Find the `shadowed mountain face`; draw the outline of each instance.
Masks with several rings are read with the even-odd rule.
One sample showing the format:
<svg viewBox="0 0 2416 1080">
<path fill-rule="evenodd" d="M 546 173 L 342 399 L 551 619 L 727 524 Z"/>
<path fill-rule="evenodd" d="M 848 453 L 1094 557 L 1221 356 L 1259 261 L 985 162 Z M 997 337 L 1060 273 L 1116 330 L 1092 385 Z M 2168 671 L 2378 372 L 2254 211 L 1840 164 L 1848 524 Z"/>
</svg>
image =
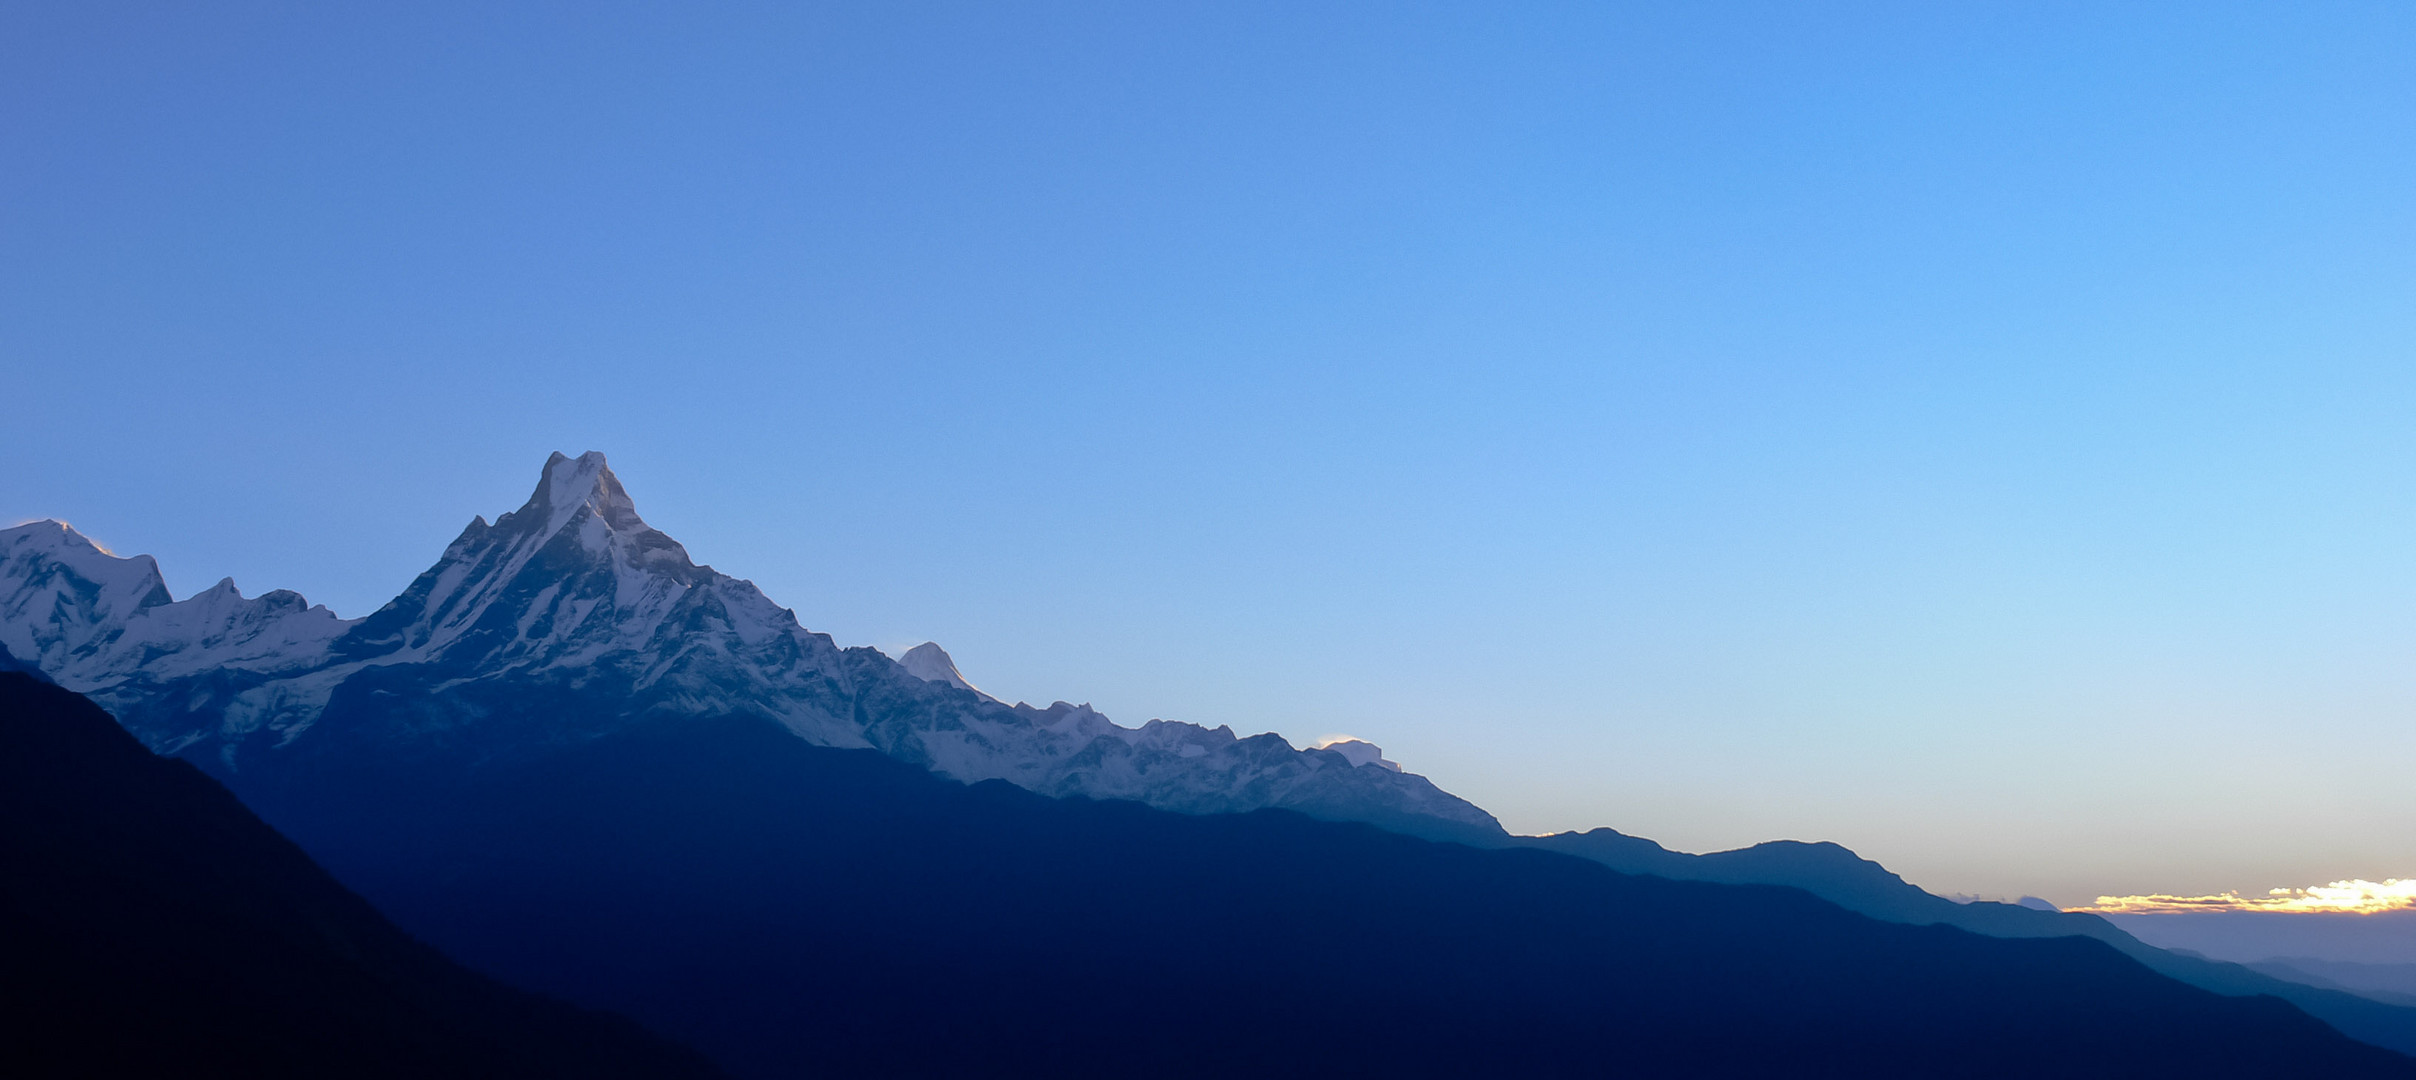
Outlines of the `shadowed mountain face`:
<svg viewBox="0 0 2416 1080">
<path fill-rule="evenodd" d="M 5 644 L 0 644 L 0 673 L 18 673 L 26 675 L 38 682 L 49 684 L 50 680 L 32 665 L 18 659 L 9 651 Z"/>
<path fill-rule="evenodd" d="M 1921 890 L 1883 867 L 1833 843 L 1770 842 L 1736 850 L 1698 855 L 1670 851 L 1647 839 L 1600 829 L 1517 839 L 1516 844 L 1580 856 L 1619 870 L 1683 880 L 1792 886 L 1869 917 L 1913 925 L 1948 925 L 1987 935 L 2011 938 L 2086 937 L 2102 941 L 2158 972 L 2204 989 L 2233 996 L 2269 995 L 2288 1000 L 2355 1038 L 2416 1055 L 2416 1002 L 2335 979 L 2314 976 L 2290 965 L 2244 966 L 2149 946 L 2095 914 L 2043 910 L 1995 902 L 1957 903 Z"/>
<path fill-rule="evenodd" d="M 1856 1076 L 2262 1076 L 2279 1069 L 2416 1077 L 2416 1062 L 2354 1042 L 2275 999 L 2218 997 L 2160 977 L 2094 940 L 2017 941 L 1867 920 L 1797 891 L 1636 878 L 1550 852 L 1469 849 L 1281 811 L 1191 817 L 1124 802 L 1045 798 L 1000 782 L 963 786 L 874 752 L 812 747 L 760 716 L 642 722 L 543 758 L 423 775 L 376 768 L 330 772 L 268 809 L 407 927 L 506 980 L 630 1014 L 704 1049 L 741 1075 L 1389 1076 L 1804 1075 Z"/>
<path fill-rule="evenodd" d="M 463 969 L 398 930 L 189 764 L 151 755 L 91 702 L 22 673 L 0 672 L 0 989 L 0 1058 L 16 1076 L 193 1075 L 400 1077 L 705 1077 L 717 1072 L 702 1060 L 621 1020 L 513 991 Z"/>
</svg>

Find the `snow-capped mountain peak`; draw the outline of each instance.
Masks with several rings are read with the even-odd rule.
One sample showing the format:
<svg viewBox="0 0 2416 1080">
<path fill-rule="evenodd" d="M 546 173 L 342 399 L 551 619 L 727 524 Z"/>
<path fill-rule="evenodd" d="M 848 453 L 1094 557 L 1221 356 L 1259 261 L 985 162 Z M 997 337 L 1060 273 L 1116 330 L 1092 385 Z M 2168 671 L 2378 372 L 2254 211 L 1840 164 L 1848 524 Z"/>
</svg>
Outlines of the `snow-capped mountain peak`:
<svg viewBox="0 0 2416 1080">
<path fill-rule="evenodd" d="M 630 533 L 654 532 L 636 513 L 635 506 L 599 451 L 588 451 L 573 459 L 557 451 L 548 458 L 542 480 L 527 509 L 541 508 L 545 511 L 542 535 L 551 537 L 582 509 L 590 511 L 610 531 Z"/>
<path fill-rule="evenodd" d="M 1377 766 L 1397 772 L 1405 771 L 1399 763 L 1385 759 L 1381 748 L 1372 743 L 1350 736 L 1330 736 L 1312 745 L 1311 749 L 1339 753 L 1354 766 Z"/>
<path fill-rule="evenodd" d="M 767 713 L 813 741 L 845 746 L 866 745 L 844 707 L 845 676 L 830 640 L 807 631 L 750 583 L 693 563 L 677 541 L 647 524 L 600 452 L 551 455 L 527 503 L 491 523 L 476 518 L 428 570 L 336 646 L 338 655 L 368 663 L 430 663 L 460 679 L 486 680 L 509 674 L 622 697 L 605 716 L 661 696 L 678 700 L 680 709 Z"/>
<path fill-rule="evenodd" d="M 968 681 L 961 673 L 947 652 L 935 642 L 928 641 L 910 649 L 898 658 L 898 663 L 910 674 L 927 682 L 943 683 L 974 692 L 989 700 L 996 700 Z"/>
<path fill-rule="evenodd" d="M 1302 752 L 1280 737 L 1160 720 L 1126 729 L 1085 705 L 1009 706 L 978 690 L 935 642 L 892 659 L 871 648 L 840 649 L 747 582 L 693 563 L 681 545 L 645 522 L 601 453 L 551 456 L 526 503 L 492 521 L 477 517 L 403 593 L 365 619 L 346 621 L 283 590 L 246 600 L 230 581 L 172 603 L 151 559 L 117 559 L 54 521 L 0 532 L 0 644 L 70 688 L 92 694 L 157 751 L 188 754 L 233 770 L 290 768 L 293 760 L 354 753 L 371 762 L 438 755 L 473 764 L 545 752 L 652 718 L 764 716 L 816 745 L 873 749 L 965 782 L 1002 779 L 1046 794 L 1131 799 L 1190 813 L 1237 812 L 1271 806 L 1460 839 L 1500 835 L 1490 815 L 1384 760 L 1372 745 L 1352 740 Z"/>
<path fill-rule="evenodd" d="M 575 458 L 553 453 L 527 503 L 490 524 L 475 518 L 438 561 L 403 593 L 373 615 L 342 645 L 346 653 L 363 657 L 399 651 L 413 658 L 437 657 L 462 644 L 515 656 L 549 652 L 578 636 L 594 644 L 598 633 L 616 639 L 649 629 L 691 589 L 720 577 L 694 564 L 676 541 L 647 525 L 601 453 L 591 451 Z"/>
<path fill-rule="evenodd" d="M 115 632 L 139 612 L 172 602 L 156 563 L 149 555 L 119 558 L 59 520 L 40 520 L 0 531 L 0 638 L 18 659 L 52 672 L 75 663 L 74 658 L 104 648 Z"/>
<path fill-rule="evenodd" d="M 15 655 L 71 689 L 93 693 L 126 684 L 139 688 L 172 679 L 231 668 L 266 671 L 289 669 L 323 658 L 328 644 L 354 624 L 288 590 L 277 590 L 246 600 L 229 578 L 182 601 L 173 601 L 152 556 L 117 557 L 60 521 L 39 521 L 0 532 L 0 640 Z"/>
<path fill-rule="evenodd" d="M 156 562 L 149 556 L 117 557 L 64 522 L 46 519 L 0 531 L 0 578 L 13 588 L 0 597 L 0 622 L 22 629 L 29 621 L 49 618 L 67 647 L 82 645 L 87 635 L 143 609 L 172 602 Z M 30 661 L 37 657 L 19 646 L 18 655 Z M 16 642 L 20 646 L 31 645 L 31 634 Z"/>
</svg>

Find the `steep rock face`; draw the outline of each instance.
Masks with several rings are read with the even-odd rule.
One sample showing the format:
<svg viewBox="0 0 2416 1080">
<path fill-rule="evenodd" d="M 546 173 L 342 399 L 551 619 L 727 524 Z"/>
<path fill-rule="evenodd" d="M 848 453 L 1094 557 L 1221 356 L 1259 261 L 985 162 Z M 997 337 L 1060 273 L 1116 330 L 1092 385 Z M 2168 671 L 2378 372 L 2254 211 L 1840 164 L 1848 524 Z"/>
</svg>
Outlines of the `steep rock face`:
<svg viewBox="0 0 2416 1080">
<path fill-rule="evenodd" d="M 1323 818 L 1365 821 L 1420 835 L 1485 842 L 1504 835 L 1489 814 L 1388 763 L 1337 750 L 1296 750 L 1281 738 L 1154 720 L 1139 729 L 1121 727 L 1084 705 L 1008 706 L 974 688 L 935 643 L 910 651 L 903 662 L 811 632 L 749 582 L 694 564 L 679 543 L 645 523 L 600 453 L 552 456 L 526 505 L 491 522 L 478 518 L 396 599 L 362 620 L 343 620 L 287 591 L 245 601 L 229 581 L 185 601 L 172 601 L 151 558 L 117 559 L 58 522 L 39 522 L 0 533 L 0 642 L 65 686 L 94 696 L 152 748 L 205 761 L 235 782 L 325 755 L 365 754 L 378 760 L 455 759 L 467 764 L 523 757 L 593 738 L 649 716 L 767 716 L 816 746 L 871 748 L 966 782 L 1000 778 L 1046 794 L 1128 799 L 1199 814 L 1282 806 Z"/>
<path fill-rule="evenodd" d="M 457 735 L 506 754 L 520 738 L 577 739 L 648 713 L 767 715 L 817 745 L 868 746 L 849 719 L 851 691 L 830 638 L 807 631 L 750 583 L 693 563 L 679 543 L 643 522 L 600 453 L 573 459 L 554 454 L 530 502 L 493 522 L 475 518 L 438 561 L 400 595 L 331 645 L 332 662 L 375 669 L 358 689 L 462 706 L 452 718 L 430 714 L 427 724 L 464 728 Z M 547 690 L 588 704 L 579 714 L 514 735 L 473 730 L 485 716 Z"/>
</svg>

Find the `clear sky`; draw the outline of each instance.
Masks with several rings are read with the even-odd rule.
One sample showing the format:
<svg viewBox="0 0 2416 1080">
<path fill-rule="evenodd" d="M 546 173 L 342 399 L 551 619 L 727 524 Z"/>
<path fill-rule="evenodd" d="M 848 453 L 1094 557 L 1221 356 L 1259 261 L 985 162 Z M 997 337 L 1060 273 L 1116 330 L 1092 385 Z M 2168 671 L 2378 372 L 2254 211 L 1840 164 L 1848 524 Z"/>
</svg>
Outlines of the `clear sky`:
<svg viewBox="0 0 2416 1080">
<path fill-rule="evenodd" d="M 945 643 L 971 678 L 1008 699 L 1089 701 L 1128 724 L 1159 716 L 1309 738 L 1351 732 L 1528 832 L 1607 825 L 1696 851 L 1780 837 L 1840 840 L 1937 890 L 2082 901 L 2099 893 L 2203 893 L 2416 874 L 2416 10 L 2404 4 L 1328 4 L 6 4 L 0 29 L 0 518 L 62 517 L 121 551 L 157 554 L 180 597 L 227 575 L 363 614 L 402 588 L 472 516 L 516 507 L 549 451 L 605 450 L 649 521 L 849 644 Z"/>
</svg>

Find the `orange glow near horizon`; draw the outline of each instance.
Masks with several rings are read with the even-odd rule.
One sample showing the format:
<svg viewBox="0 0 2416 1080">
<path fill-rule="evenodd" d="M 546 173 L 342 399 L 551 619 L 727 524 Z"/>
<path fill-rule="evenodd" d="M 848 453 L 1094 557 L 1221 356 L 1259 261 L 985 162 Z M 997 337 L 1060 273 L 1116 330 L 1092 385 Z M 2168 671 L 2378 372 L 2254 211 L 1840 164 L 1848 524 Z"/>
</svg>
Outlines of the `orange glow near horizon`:
<svg viewBox="0 0 2416 1080">
<path fill-rule="evenodd" d="M 2416 909 L 2416 879 L 2389 879 L 2379 882 L 2358 879 L 2301 889 L 2274 889 L 2264 896 L 2242 896 L 2234 892 L 2208 896 L 2141 895 L 2133 896 L 2099 896 L 2093 905 L 2068 910 L 2101 914 L 2171 914 L 2201 912 L 2259 912 L 2289 914 L 2369 914 Z"/>
</svg>

